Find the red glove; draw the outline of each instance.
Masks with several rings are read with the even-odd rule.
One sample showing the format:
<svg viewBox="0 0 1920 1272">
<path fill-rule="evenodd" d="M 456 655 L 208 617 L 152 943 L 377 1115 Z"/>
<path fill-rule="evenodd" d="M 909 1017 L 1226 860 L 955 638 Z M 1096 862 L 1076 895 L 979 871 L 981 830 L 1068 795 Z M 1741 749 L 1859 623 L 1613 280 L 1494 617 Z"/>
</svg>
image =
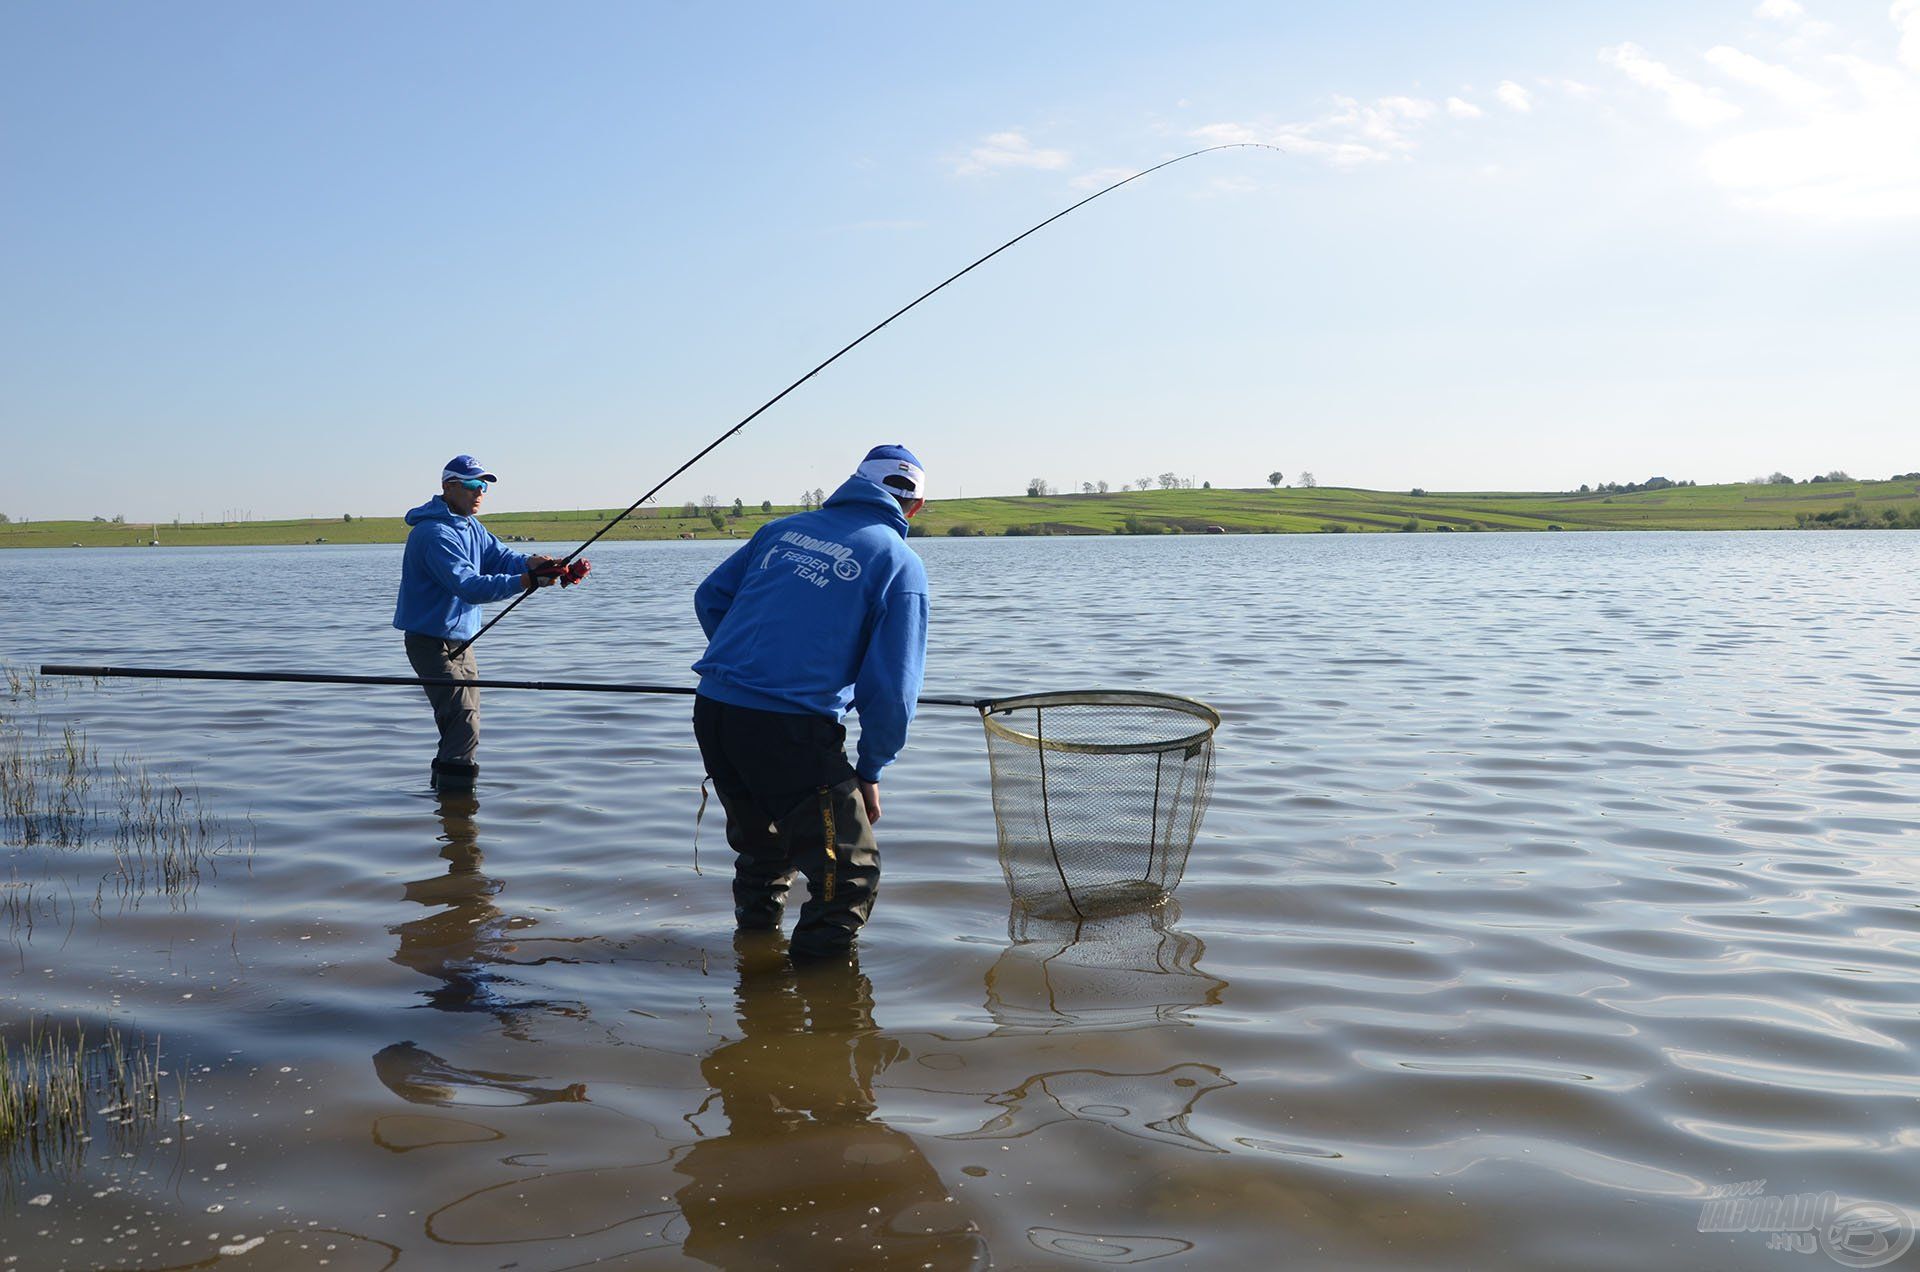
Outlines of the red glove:
<svg viewBox="0 0 1920 1272">
<path fill-rule="evenodd" d="M 571 586 L 584 580 L 591 570 L 591 562 L 584 558 L 579 558 L 569 563 L 547 560 L 530 567 L 531 572 L 541 578 L 553 578 L 562 588 Z"/>
</svg>

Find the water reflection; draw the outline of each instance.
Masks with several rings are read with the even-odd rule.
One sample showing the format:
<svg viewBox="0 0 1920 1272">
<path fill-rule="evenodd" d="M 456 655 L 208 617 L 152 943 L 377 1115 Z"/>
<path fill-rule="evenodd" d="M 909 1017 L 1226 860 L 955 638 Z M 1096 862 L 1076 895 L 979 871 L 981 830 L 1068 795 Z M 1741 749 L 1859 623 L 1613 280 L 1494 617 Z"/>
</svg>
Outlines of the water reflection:
<svg viewBox="0 0 1920 1272">
<path fill-rule="evenodd" d="M 1173 926 L 1180 914 L 1176 902 L 1151 909 L 1089 920 L 1035 916 L 1016 906 L 1009 916 L 1010 945 L 986 976 L 987 1007 L 999 1035 L 1112 1032 L 1134 1057 L 1145 1050 L 1137 1031 L 1184 1022 L 1190 1012 L 1218 1003 L 1227 983 L 1198 969 L 1205 944 Z M 1001 1111 L 975 1131 L 951 1137 L 957 1139 L 1016 1139 L 1053 1124 L 1070 1121 L 1099 1123 L 1132 1138 L 1205 1152 L 1226 1151 L 1193 1131 L 1188 1123 L 1197 1103 L 1208 1093 L 1235 1084 L 1213 1065 L 1183 1062 L 1145 1070 L 1090 1065 L 1051 1069 L 987 1100 Z M 1077 1045 L 1075 1057 L 1092 1054 Z"/>
<path fill-rule="evenodd" d="M 1179 1021 L 1196 1009 L 1218 1004 L 1227 983 L 1198 970 L 1205 944 L 1173 926 L 1181 913 L 1175 901 L 1148 910 L 1091 920 L 1040 917 L 1014 906 L 1009 916 L 1009 945 L 986 976 L 986 1006 L 999 1034 L 1132 1028 Z"/>
<path fill-rule="evenodd" d="M 441 828 L 439 857 L 447 863 L 446 871 L 406 883 L 404 899 L 430 908 L 428 913 L 390 929 L 400 940 L 392 960 L 438 982 L 422 993 L 428 1007 L 448 1012 L 483 1012 L 495 1017 L 509 1037 L 530 1041 L 529 1019 L 538 1012 L 584 1015 L 580 1005 L 511 997 L 507 991 L 516 983 L 495 968 L 529 961 L 510 957 L 520 950 L 512 934 L 536 924 L 531 917 L 506 915 L 493 901 L 505 885 L 484 873 L 477 818 L 480 803 L 472 794 L 447 792 L 437 796 L 436 812 Z M 465 1068 L 407 1041 L 385 1047 L 374 1056 L 375 1071 L 382 1083 L 409 1102 L 428 1104 L 532 1104 L 586 1100 L 583 1083 L 557 1087 L 538 1084 L 534 1076 Z"/>
<path fill-rule="evenodd" d="M 856 964 L 835 967 L 791 965 L 777 936 L 744 933 L 736 943 L 739 965 L 735 1008 L 741 1036 L 712 1050 L 700 1066 L 715 1095 L 689 1119 L 703 1135 L 674 1166 L 687 1180 L 676 1196 L 688 1228 L 684 1253 L 724 1269 L 788 1266 L 973 1268 L 987 1265 L 983 1242 L 914 1139 L 876 1119 L 875 1078 L 906 1056 L 902 1044 L 881 1032 L 874 1022 L 871 986 Z M 708 1135 L 704 1123 L 716 1104 L 725 1124 L 719 1135 Z"/>
</svg>

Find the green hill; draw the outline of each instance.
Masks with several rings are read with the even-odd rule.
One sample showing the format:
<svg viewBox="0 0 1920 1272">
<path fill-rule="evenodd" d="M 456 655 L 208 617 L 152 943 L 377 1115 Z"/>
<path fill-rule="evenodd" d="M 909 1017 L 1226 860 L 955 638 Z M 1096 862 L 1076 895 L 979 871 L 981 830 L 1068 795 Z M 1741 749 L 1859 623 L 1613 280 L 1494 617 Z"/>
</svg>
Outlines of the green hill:
<svg viewBox="0 0 1920 1272">
<path fill-rule="evenodd" d="M 916 534 L 965 535 L 1169 533 L 1273 533 L 1789 529 L 1802 528 L 1920 528 L 1920 483 L 1912 480 L 1670 487 L 1633 493 L 1463 492 L 1407 493 L 1334 487 L 1132 491 L 1090 495 L 1010 496 L 935 501 L 915 521 Z M 0 547 L 34 547 L 181 546 L 400 542 L 407 530 L 396 517 L 208 523 L 120 524 L 90 521 L 50 521 L 0 524 Z M 681 507 L 643 510 L 611 532 L 608 539 L 743 539 L 770 518 L 798 511 L 788 505 L 764 514 L 754 508 L 715 531 L 705 516 L 685 517 Z M 619 509 L 486 514 L 483 520 L 497 535 L 549 543 L 581 542 Z"/>
</svg>

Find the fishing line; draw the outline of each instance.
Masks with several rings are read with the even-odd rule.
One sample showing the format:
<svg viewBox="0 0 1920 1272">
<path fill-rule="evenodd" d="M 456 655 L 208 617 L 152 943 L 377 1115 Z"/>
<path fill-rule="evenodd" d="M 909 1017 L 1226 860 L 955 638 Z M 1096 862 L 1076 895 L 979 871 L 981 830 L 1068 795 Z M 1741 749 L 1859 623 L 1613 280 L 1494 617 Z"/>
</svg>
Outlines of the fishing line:
<svg viewBox="0 0 1920 1272">
<path fill-rule="evenodd" d="M 997 247 L 907 303 L 817 365 L 708 444 L 599 529 L 559 562 L 562 566 L 570 562 L 692 466 L 776 404 L 854 348 L 927 299 L 1026 238 L 1081 207 L 1125 185 L 1177 163 L 1209 153 L 1238 148 L 1258 148 L 1283 152 L 1280 147 L 1254 141 L 1210 146 L 1171 158 L 1105 187 L 1067 207 Z M 449 655 L 456 658 L 538 589 L 524 591 Z"/>
</svg>

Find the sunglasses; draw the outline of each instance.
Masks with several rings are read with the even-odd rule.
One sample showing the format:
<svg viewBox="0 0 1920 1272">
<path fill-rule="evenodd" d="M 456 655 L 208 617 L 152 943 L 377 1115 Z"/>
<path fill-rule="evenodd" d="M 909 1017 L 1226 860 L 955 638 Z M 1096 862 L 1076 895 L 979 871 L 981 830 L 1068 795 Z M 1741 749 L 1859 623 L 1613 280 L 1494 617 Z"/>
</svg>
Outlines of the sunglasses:
<svg viewBox="0 0 1920 1272">
<path fill-rule="evenodd" d="M 457 484 L 470 491 L 481 492 L 487 489 L 488 483 L 481 479 L 462 479 L 457 481 Z"/>
</svg>

